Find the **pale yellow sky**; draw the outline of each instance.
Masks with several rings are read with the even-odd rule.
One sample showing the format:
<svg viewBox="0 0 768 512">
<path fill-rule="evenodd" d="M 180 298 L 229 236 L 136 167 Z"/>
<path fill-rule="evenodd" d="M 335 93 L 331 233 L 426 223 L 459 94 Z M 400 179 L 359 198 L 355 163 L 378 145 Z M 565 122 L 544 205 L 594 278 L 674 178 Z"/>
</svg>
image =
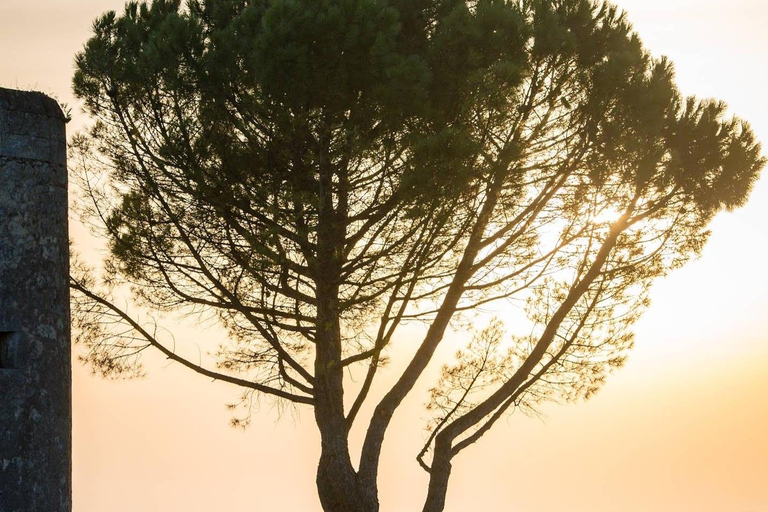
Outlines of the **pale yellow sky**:
<svg viewBox="0 0 768 512">
<path fill-rule="evenodd" d="M 654 286 L 652 306 L 637 327 L 637 345 L 628 363 L 593 400 L 585 404 L 548 407 L 545 421 L 514 416 L 456 459 L 446 511 L 585 512 L 768 512 L 768 267 L 768 175 L 758 183 L 746 208 L 717 218 L 703 257 Z M 211 382 L 148 357 L 149 376 L 142 381 L 104 382 L 76 363 L 74 367 L 74 512 L 320 511 L 314 486 L 314 468 L 319 448 L 310 411 L 280 420 L 267 403 L 246 432 L 230 429 L 224 404 L 237 398 L 236 388 Z M 675 62 L 682 91 L 725 99 L 737 114 L 749 120 L 761 140 L 768 144 L 768 58 L 768 3 L 764 0 L 620 0 L 646 45 L 656 55 L 666 54 Z M 0 86 L 39 89 L 75 106 L 69 88 L 73 56 L 87 39 L 92 19 L 105 10 L 122 8 L 123 0 L 0 0 Z M 414 459 L 423 438 L 422 397 L 416 396 L 397 415 L 385 449 L 381 491 L 382 512 L 420 510 L 426 480 Z M 70 131 L 84 125 L 83 117 L 75 107 Z M 73 237 L 82 240 L 83 230 L 73 225 Z M 184 332 L 205 339 L 213 332 Z"/>
</svg>

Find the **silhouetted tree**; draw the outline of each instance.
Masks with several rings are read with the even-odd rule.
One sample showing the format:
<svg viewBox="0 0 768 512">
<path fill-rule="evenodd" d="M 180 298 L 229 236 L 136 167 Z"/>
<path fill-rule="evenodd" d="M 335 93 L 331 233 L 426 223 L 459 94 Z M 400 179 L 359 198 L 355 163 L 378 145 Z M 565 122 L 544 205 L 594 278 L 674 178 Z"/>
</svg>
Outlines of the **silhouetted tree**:
<svg viewBox="0 0 768 512">
<path fill-rule="evenodd" d="M 121 16 L 110 11 L 94 23 L 94 34 L 77 58 L 74 91 L 96 123 L 75 144 L 84 156 L 78 172 L 91 203 L 86 212 L 110 245 L 101 286 L 81 264 L 71 275 L 79 339 L 89 350 L 86 359 L 105 375 L 137 372 L 137 355 L 151 346 L 198 373 L 242 386 L 247 395 L 255 393 L 312 407 L 322 442 L 316 487 L 327 512 L 376 511 L 379 459 L 390 420 L 432 360 L 452 320 L 485 304 L 513 297 L 530 319 L 525 336 L 508 336 L 498 320 L 481 330 L 442 371 L 430 394 L 431 434 L 417 459 L 430 477 L 424 512 L 442 511 L 453 458 L 514 409 L 531 409 L 544 400 L 573 400 L 591 395 L 632 346 L 631 326 L 646 305 L 649 284 L 701 251 L 713 214 L 742 205 L 764 162 L 752 133 L 744 121 L 726 118 L 722 102 L 681 97 L 674 84 L 671 63 L 650 57 L 615 6 L 582 0 L 203 0 L 154 0 L 150 5 L 129 3 Z M 114 287 L 128 283 L 138 304 L 151 310 L 212 313 L 226 329 L 213 368 L 185 359 L 115 301 Z M 358 464 L 352 464 L 348 437 L 400 327 L 411 319 L 427 323 L 426 335 L 399 368 L 399 377 L 373 407 Z M 365 369 L 359 383 L 343 377 L 348 366 Z"/>
</svg>

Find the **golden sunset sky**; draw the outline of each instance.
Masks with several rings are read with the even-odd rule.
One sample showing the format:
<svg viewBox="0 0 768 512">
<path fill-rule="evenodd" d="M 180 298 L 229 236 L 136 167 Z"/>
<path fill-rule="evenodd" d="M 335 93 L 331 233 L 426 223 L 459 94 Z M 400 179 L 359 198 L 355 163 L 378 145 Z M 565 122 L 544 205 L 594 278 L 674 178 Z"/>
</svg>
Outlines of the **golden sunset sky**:
<svg viewBox="0 0 768 512">
<path fill-rule="evenodd" d="M 717 217 L 711 226 L 713 235 L 701 258 L 654 285 L 652 306 L 636 327 L 636 346 L 626 366 L 610 378 L 605 388 L 587 403 L 547 407 L 542 420 L 513 415 L 455 460 L 447 512 L 768 512 L 768 197 L 768 173 L 756 186 L 746 207 Z M 140 381 L 104 382 L 74 360 L 74 512 L 189 512 L 320 511 L 313 480 L 319 445 L 311 410 L 301 409 L 281 416 L 266 401 L 247 431 L 231 429 L 225 404 L 237 401 L 239 390 L 223 383 L 213 383 L 158 358 L 146 357 L 148 376 Z M 653 55 L 667 55 L 676 65 L 679 86 L 684 93 L 724 99 L 736 114 L 750 121 L 759 139 L 768 145 L 768 0 L 618 0 Z M 124 0 L 0 0 L 0 86 L 43 91 L 74 107 L 70 135 L 87 123 L 70 91 L 73 57 L 89 36 L 92 19 L 107 10 L 121 10 Z M 411 397 L 397 414 L 385 446 L 380 498 L 383 512 L 420 511 L 427 480 L 414 458 L 425 436 L 425 395 Z M 213 329 L 202 328 L 182 330 L 176 338 L 196 342 L 218 335 Z M 72 220 L 72 239 L 88 246 L 84 229 Z M 360 440 L 361 432 L 353 432 L 353 444 Z"/>
</svg>

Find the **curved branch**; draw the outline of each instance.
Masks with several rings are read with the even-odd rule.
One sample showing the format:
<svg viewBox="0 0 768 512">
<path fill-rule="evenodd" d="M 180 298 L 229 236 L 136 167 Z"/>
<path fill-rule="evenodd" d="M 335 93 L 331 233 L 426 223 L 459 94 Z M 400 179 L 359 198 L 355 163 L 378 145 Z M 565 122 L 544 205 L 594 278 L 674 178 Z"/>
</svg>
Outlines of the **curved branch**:
<svg viewBox="0 0 768 512">
<path fill-rule="evenodd" d="M 311 405 L 314 403 L 314 398 L 290 393 L 283 390 L 213 371 L 191 362 L 177 354 L 163 345 L 152 335 L 125 312 L 106 299 L 85 288 L 82 284 L 70 276 L 70 288 L 77 291 L 92 300 L 113 312 L 145 339 L 150 345 L 158 350 L 171 360 L 177 362 L 199 374 L 213 379 L 222 381 L 289 400 L 293 402 Z"/>
</svg>

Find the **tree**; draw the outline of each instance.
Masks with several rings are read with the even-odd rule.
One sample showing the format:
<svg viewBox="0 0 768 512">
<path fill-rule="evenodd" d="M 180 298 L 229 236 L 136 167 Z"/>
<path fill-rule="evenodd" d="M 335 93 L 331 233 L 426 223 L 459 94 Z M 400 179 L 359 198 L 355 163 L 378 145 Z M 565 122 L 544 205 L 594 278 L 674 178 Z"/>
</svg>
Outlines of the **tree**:
<svg viewBox="0 0 768 512">
<path fill-rule="evenodd" d="M 312 409 L 322 440 L 316 487 L 326 511 L 378 511 L 377 472 L 389 421 L 431 363 L 448 329 L 484 305 L 508 299 L 530 319 L 510 336 L 498 319 L 479 330 L 453 360 L 446 362 L 429 395 L 430 435 L 417 460 L 430 475 L 424 512 L 442 511 L 454 457 L 514 410 L 534 410 L 543 400 L 571 401 L 592 395 L 632 347 L 631 326 L 647 304 L 650 283 L 699 253 L 707 237 L 706 225 L 718 211 L 741 206 L 765 161 L 747 123 L 727 116 L 723 102 L 684 97 L 676 90 L 671 63 L 650 57 L 617 7 L 588 0 L 188 0 L 155 0 L 150 4 L 128 3 L 123 14 L 107 13 L 94 23 L 94 34 L 77 58 L 73 89 L 95 121 L 90 131 L 76 139 L 86 215 L 110 246 L 100 285 L 85 265 L 75 263 L 71 279 L 77 340 L 88 349 L 86 360 L 106 376 L 140 372 L 139 354 L 150 347 L 198 373 L 241 386 L 247 399 L 254 394 Z M 116 299 L 127 284 L 139 308 L 214 317 L 227 332 L 210 366 L 187 359 L 161 338 L 159 327 L 139 320 Z M 400 378 L 379 398 L 371 389 L 404 325 L 414 320 L 426 323 L 425 335 L 408 359 L 396 364 Z M 367 420 L 367 431 L 358 462 L 350 457 L 349 429 Z M 373 413 L 366 419 L 360 413 L 370 401 Z M 347 371 L 363 375 L 357 382 L 344 375 Z"/>
</svg>

